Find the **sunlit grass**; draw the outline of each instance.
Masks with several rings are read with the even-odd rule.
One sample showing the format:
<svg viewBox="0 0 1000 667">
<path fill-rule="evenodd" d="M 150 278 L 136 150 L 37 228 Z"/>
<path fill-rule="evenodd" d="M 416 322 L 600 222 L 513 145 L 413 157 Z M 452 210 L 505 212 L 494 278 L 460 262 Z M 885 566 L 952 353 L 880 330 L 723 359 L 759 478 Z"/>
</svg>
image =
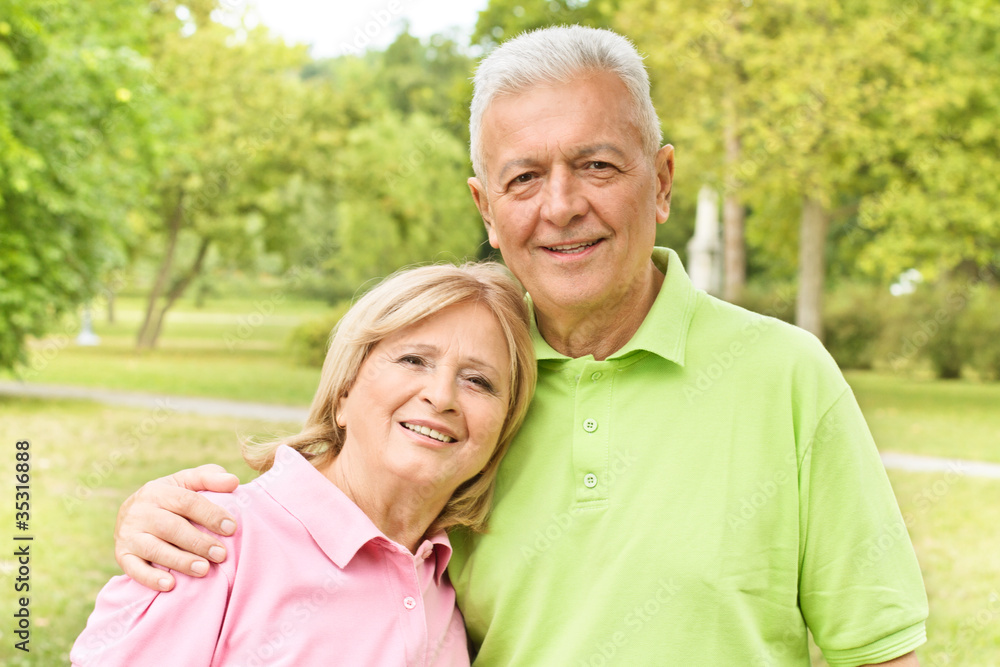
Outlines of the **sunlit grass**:
<svg viewBox="0 0 1000 667">
<path fill-rule="evenodd" d="M 987 461 L 1000 462 L 1000 383 L 976 383 L 965 381 L 920 380 L 888 374 L 854 372 L 846 374 L 880 450 Z"/>
<path fill-rule="evenodd" d="M 111 541 L 115 513 L 122 500 L 146 480 L 205 462 L 218 462 L 248 481 L 253 476 L 239 458 L 237 433 L 265 436 L 293 431 L 298 424 L 277 425 L 173 414 L 159 421 L 153 412 L 78 402 L 0 398 L 0 444 L 8 454 L 0 455 L 0 476 L 12 476 L 14 441 L 27 438 L 32 442 L 32 531 L 35 535 L 32 565 L 32 653 L 29 659 L 13 650 L 9 627 L 0 627 L 0 665 L 67 664 L 69 647 L 82 629 L 98 589 L 116 572 Z M 285 348 L 288 335 L 298 323 L 323 316 L 327 306 L 314 302 L 276 301 L 273 311 L 252 300 L 213 301 L 207 311 L 185 303 L 171 316 L 157 350 L 139 354 L 132 348 L 141 313 L 138 299 L 117 303 L 116 324 L 94 321 L 102 345 L 80 348 L 73 343 L 77 325 L 33 345 L 34 364 L 25 375 L 30 381 L 307 406 L 318 382 L 319 370 L 295 365 Z M 1000 603 L 991 597 L 1000 587 L 1000 481 L 959 478 L 950 473 L 931 474 L 890 471 L 890 477 L 909 527 L 925 577 L 931 604 L 928 644 L 918 652 L 924 665 L 1000 665 Z M 847 375 L 881 450 L 1000 462 L 1000 384 L 922 380 L 888 374 L 852 372 Z M 152 432 L 130 448 L 129 432 L 152 422 Z M 12 505 L 0 503 L 0 521 L 12 526 Z M 115 451 L 124 454 L 121 463 L 112 463 Z"/>
<path fill-rule="evenodd" d="M 296 431 L 298 424 L 276 424 L 109 407 L 87 402 L 63 401 L 56 402 L 0 397 L 0 475 L 5 480 L 13 480 L 15 441 L 27 439 L 31 444 L 31 551 L 31 653 L 26 657 L 13 648 L 10 623 L 0 624 L 0 665 L 68 665 L 68 651 L 77 634 L 83 629 L 98 590 L 118 570 L 113 558 L 112 534 L 116 511 L 123 499 L 147 480 L 206 462 L 217 462 L 247 481 L 255 476 L 240 459 L 238 435 L 272 436 Z M 0 504 L 0 526 L 13 527 L 13 497 Z M 0 559 L 4 572 L 14 565 L 7 552 Z M 0 599 L 7 601 L 13 598 L 6 592 Z M 2 486 L 11 493 L 12 485 L 6 483 Z M 5 602 L 4 613 L 11 607 Z"/>
<path fill-rule="evenodd" d="M 308 405 L 318 384 L 319 370 L 297 364 L 288 353 L 287 342 L 292 330 L 302 322 L 321 317 L 328 310 L 323 303 L 282 299 L 271 302 L 256 300 L 211 302 L 211 311 L 198 309 L 186 302 L 170 313 L 157 348 L 151 351 L 136 352 L 135 335 L 142 317 L 140 300 L 125 300 L 116 305 L 115 324 L 108 324 L 101 313 L 95 314 L 94 331 L 101 339 L 99 346 L 81 347 L 74 342 L 80 325 L 71 319 L 51 336 L 31 343 L 29 366 L 21 371 L 20 378 L 33 382 L 194 396 L 201 396 L 292 405 Z"/>
</svg>

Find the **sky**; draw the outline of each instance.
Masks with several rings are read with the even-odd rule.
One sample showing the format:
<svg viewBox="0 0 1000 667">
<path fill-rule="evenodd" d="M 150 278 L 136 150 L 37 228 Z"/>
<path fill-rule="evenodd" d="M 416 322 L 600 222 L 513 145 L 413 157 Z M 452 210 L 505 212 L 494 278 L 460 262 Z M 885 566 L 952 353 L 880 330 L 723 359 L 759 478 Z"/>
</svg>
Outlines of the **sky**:
<svg viewBox="0 0 1000 667">
<path fill-rule="evenodd" d="M 465 43 L 473 30 L 479 11 L 486 7 L 488 0 L 222 0 L 220 5 L 236 7 L 250 2 L 255 5 L 262 22 L 288 42 L 312 44 L 312 57 L 335 57 L 358 48 L 384 48 L 401 32 L 403 19 L 409 20 L 411 33 L 421 38 L 455 28 L 460 36 L 459 43 Z"/>
</svg>

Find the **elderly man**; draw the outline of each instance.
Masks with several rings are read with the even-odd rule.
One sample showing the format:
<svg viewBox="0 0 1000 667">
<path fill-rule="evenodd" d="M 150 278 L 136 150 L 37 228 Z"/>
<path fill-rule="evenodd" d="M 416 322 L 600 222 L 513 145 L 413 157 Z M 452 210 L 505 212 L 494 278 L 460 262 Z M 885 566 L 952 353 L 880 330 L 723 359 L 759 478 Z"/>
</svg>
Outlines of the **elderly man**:
<svg viewBox="0 0 1000 667">
<path fill-rule="evenodd" d="M 817 339 L 789 325 L 744 311 L 694 289 L 673 251 L 654 248 L 655 227 L 668 219 L 674 160 L 672 146 L 660 147 L 660 132 L 641 59 L 626 39 L 607 31 L 573 27 L 541 30 L 508 41 L 482 62 L 476 76 L 471 125 L 474 177 L 468 181 L 491 241 L 526 288 L 535 315 L 539 384 L 530 414 L 500 472 L 495 510 L 487 534 L 455 533 L 451 575 L 479 665 L 809 665 L 807 628 L 833 667 L 871 664 L 916 665 L 913 649 L 924 642 L 927 605 L 917 561 L 878 455 L 849 387 Z M 147 527 L 180 547 L 219 561 L 218 544 L 159 507 L 176 510 L 221 533 L 226 514 L 185 490 L 232 483 L 202 469 L 149 484 L 126 503 L 120 525 L 119 562 L 128 573 L 152 586 L 170 588 L 169 577 L 145 564 L 147 557 L 186 573 L 202 574 L 209 563 L 144 534 Z"/>
</svg>

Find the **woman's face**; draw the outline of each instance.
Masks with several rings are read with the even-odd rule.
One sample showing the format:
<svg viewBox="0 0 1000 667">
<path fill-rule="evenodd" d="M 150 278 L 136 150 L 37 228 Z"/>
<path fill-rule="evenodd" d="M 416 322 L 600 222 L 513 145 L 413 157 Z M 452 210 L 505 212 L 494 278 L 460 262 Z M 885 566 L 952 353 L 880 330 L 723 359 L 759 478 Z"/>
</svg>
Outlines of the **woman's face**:
<svg viewBox="0 0 1000 667">
<path fill-rule="evenodd" d="M 343 451 L 356 463 L 361 462 L 370 482 L 403 480 L 421 485 L 430 497 L 448 496 L 463 482 L 479 473 L 493 455 L 504 423 L 511 389 L 510 359 L 502 329 L 493 314 L 481 305 L 471 303 L 454 305 L 388 337 L 373 348 L 348 395 L 340 400 L 337 415 L 347 432 Z"/>
</svg>

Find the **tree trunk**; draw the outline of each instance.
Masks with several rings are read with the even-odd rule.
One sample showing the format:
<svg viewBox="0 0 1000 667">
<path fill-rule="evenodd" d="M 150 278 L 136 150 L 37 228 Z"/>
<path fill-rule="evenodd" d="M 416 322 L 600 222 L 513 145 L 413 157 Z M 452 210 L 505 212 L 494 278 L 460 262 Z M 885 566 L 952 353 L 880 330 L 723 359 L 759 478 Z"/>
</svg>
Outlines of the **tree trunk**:
<svg viewBox="0 0 1000 667">
<path fill-rule="evenodd" d="M 211 242 L 211 238 L 203 237 L 195 260 L 188 271 L 172 285 L 166 297 L 166 301 L 158 312 L 149 332 L 147 350 L 155 347 L 162 329 L 162 325 L 167 312 L 184 292 L 190 284 L 202 271 L 205 258 Z"/>
<path fill-rule="evenodd" d="M 149 296 L 146 310 L 143 322 L 137 335 L 136 344 L 136 350 L 148 349 L 152 346 L 149 340 L 155 306 L 168 281 L 176 249 L 176 244 L 183 219 L 183 193 L 178 196 L 177 202 L 168 222 L 168 243 L 161 264 Z"/>
<path fill-rule="evenodd" d="M 107 295 L 107 324 L 114 324 L 115 320 L 114 310 L 115 292 L 108 290 Z"/>
<path fill-rule="evenodd" d="M 723 209 L 723 261 L 724 273 L 723 298 L 730 302 L 740 302 L 746 282 L 745 215 L 745 209 L 740 200 L 740 192 L 734 188 L 726 188 Z M 730 109 L 724 132 L 725 158 L 728 174 L 735 174 L 740 157 L 741 147 L 736 125 L 735 111 Z"/>
<path fill-rule="evenodd" d="M 803 206 L 800 230 L 798 280 L 798 294 L 796 306 L 796 324 L 822 339 L 822 309 L 825 272 L 825 247 L 830 215 L 817 200 L 806 196 Z"/>
</svg>

